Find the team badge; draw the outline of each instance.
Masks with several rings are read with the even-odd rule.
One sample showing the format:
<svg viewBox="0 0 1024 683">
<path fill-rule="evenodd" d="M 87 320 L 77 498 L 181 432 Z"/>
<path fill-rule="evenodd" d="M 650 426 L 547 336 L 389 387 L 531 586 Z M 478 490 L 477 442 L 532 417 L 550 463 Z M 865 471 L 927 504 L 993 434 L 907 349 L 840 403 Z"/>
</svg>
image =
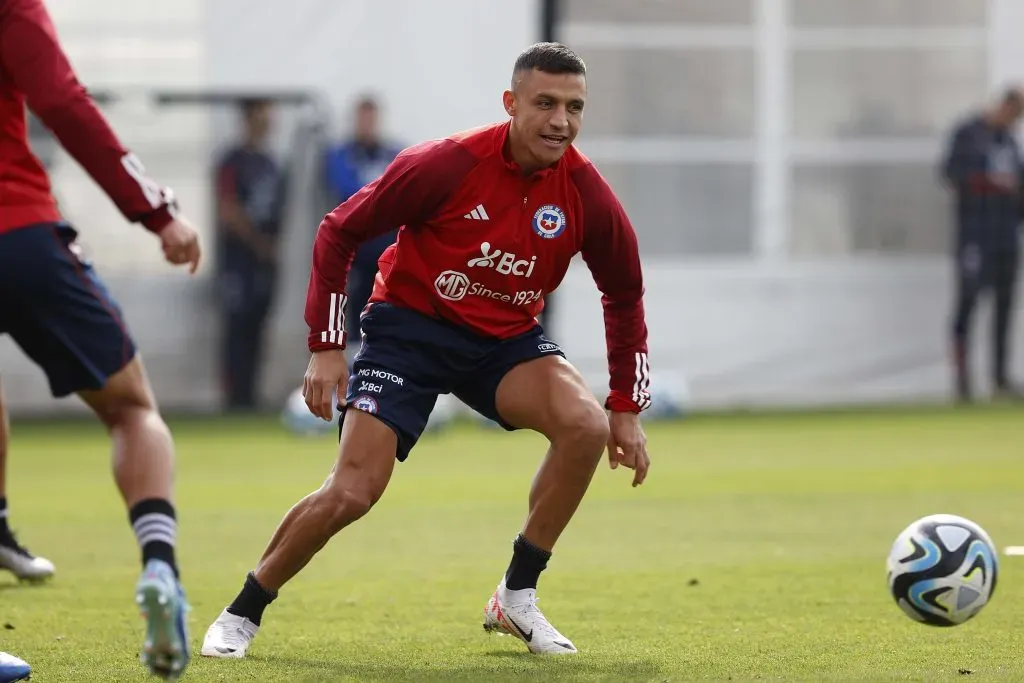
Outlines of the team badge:
<svg viewBox="0 0 1024 683">
<path fill-rule="evenodd" d="M 562 234 L 566 227 L 566 218 L 562 209 L 555 205 L 551 204 L 547 204 L 538 208 L 533 217 L 532 223 L 535 233 L 542 238 L 547 239 L 552 239 L 557 237 Z"/>
<path fill-rule="evenodd" d="M 351 405 L 357 409 L 370 414 L 376 414 L 378 411 L 378 405 L 375 399 L 366 395 L 361 395 L 354 400 Z"/>
</svg>

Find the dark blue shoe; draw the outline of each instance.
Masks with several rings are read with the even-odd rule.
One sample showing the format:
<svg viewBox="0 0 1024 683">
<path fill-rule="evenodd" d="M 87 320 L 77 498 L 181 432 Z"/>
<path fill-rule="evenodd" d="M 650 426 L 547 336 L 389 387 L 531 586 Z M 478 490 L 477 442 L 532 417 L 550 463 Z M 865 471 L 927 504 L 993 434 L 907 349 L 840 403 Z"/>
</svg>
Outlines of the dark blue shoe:
<svg viewBox="0 0 1024 683">
<path fill-rule="evenodd" d="M 7 653 L 0 652 L 0 683 L 11 683 L 18 681 L 29 679 L 31 672 L 31 667 L 21 659 Z"/>
<path fill-rule="evenodd" d="M 186 622 L 187 602 L 183 591 L 171 567 L 165 561 L 151 560 L 146 566 L 136 588 L 136 599 L 143 617 L 147 621 L 146 638 L 140 658 L 150 673 L 165 679 L 174 680 L 183 674 L 190 660 L 189 640 Z"/>
</svg>

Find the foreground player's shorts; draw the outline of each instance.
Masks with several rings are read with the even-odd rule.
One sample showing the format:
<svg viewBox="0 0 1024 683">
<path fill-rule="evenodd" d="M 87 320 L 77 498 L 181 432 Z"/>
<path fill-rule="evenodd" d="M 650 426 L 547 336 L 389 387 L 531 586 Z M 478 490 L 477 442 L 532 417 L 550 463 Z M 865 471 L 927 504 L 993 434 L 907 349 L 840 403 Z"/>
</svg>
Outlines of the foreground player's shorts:
<svg viewBox="0 0 1024 683">
<path fill-rule="evenodd" d="M 77 232 L 68 225 L 47 223 L 23 228 L 0 234 L 0 334 L 9 334 L 27 355 L 46 373 L 53 396 L 60 397 L 79 391 L 101 389 L 110 376 L 122 369 L 135 355 L 135 345 L 123 323 L 120 308 L 88 262 L 81 258 L 76 244 Z"/>
<path fill-rule="evenodd" d="M 373 415 L 391 427 L 398 437 L 397 460 L 404 461 L 422 433 L 439 394 L 452 393 L 473 409 L 509 430 L 515 429 L 498 416 L 495 401 L 498 385 L 508 371 L 520 363 L 544 356 L 564 354 L 559 346 L 545 337 L 539 324 L 527 333 L 505 340 L 481 337 L 461 327 L 389 304 L 373 303 L 361 317 L 362 346 L 354 361 L 346 398 L 347 408 L 357 409 Z"/>
</svg>

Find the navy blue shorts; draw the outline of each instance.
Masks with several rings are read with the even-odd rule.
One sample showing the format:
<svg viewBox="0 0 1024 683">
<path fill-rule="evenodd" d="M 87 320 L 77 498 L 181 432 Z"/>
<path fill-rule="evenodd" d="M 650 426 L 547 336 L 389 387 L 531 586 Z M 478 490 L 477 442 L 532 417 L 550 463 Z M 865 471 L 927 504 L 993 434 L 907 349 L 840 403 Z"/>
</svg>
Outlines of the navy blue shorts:
<svg viewBox="0 0 1024 683">
<path fill-rule="evenodd" d="M 361 317 L 363 343 L 354 360 L 346 398 L 347 408 L 354 408 L 373 415 L 391 427 L 398 437 L 397 460 L 404 461 L 424 430 L 438 395 L 451 393 L 477 412 L 509 430 L 515 429 L 502 419 L 496 408 L 496 391 L 504 375 L 516 365 L 539 357 L 564 354 L 559 346 L 546 338 L 540 325 L 516 337 L 504 340 L 482 337 L 456 325 L 390 304 L 373 303 Z"/>
<path fill-rule="evenodd" d="M 0 234 L 0 334 L 8 334 L 29 357 L 46 373 L 52 395 L 62 397 L 75 392 L 103 388 L 109 377 L 127 365 L 135 355 L 135 345 L 123 322 L 120 308 L 88 262 L 81 258 L 76 244 L 77 232 L 67 224 L 40 224 Z"/>
</svg>

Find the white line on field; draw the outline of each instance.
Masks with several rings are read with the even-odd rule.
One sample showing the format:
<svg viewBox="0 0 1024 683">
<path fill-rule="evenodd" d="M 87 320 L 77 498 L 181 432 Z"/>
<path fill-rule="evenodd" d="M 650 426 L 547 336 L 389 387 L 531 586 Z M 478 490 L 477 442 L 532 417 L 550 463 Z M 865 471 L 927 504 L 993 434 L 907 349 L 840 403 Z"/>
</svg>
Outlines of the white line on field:
<svg viewBox="0 0 1024 683">
<path fill-rule="evenodd" d="M 1007 546 L 1004 550 L 1004 554 L 1008 556 L 1024 556 L 1024 546 Z"/>
</svg>

